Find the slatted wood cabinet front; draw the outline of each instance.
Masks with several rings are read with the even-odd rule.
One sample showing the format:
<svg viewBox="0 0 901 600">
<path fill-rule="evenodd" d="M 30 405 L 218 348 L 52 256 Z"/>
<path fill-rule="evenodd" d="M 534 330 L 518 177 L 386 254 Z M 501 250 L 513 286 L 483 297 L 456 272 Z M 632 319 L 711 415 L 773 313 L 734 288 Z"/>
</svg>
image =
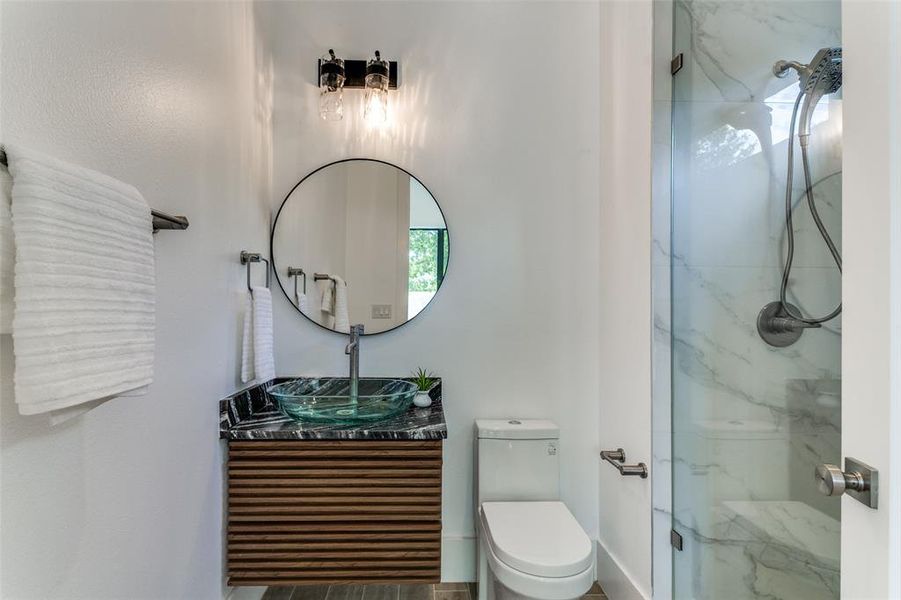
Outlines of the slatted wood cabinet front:
<svg viewBox="0 0 901 600">
<path fill-rule="evenodd" d="M 230 585 L 298 585 L 324 583 L 391 583 L 438 582 L 440 578 L 442 441 L 253 440 L 229 442 L 227 565 Z"/>
</svg>

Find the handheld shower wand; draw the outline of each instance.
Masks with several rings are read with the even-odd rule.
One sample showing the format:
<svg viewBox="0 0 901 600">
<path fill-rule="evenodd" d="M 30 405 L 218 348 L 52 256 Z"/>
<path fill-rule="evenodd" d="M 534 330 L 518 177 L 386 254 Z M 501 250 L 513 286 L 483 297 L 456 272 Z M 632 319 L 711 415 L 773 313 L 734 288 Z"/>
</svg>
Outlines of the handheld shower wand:
<svg viewBox="0 0 901 600">
<path fill-rule="evenodd" d="M 842 84 L 842 48 L 824 48 L 817 53 L 808 68 L 808 72 L 801 75 L 801 88 L 806 97 L 800 113 L 799 142 L 802 147 L 808 146 L 809 142 L 811 122 L 814 110 L 823 95 L 836 93 Z"/>
<path fill-rule="evenodd" d="M 817 52 L 810 64 L 805 65 L 794 61 L 778 61 L 773 68 L 774 75 L 781 78 L 786 76 L 791 69 L 795 70 L 799 76 L 800 91 L 794 104 L 788 138 L 786 196 L 786 224 L 788 245 L 780 290 L 780 299 L 769 303 L 760 311 L 757 321 L 758 332 L 768 344 L 778 347 L 788 346 L 799 340 L 805 328 L 817 328 L 841 313 L 841 304 L 828 314 L 818 318 L 805 318 L 797 307 L 787 302 L 787 292 L 794 254 L 794 230 L 792 220 L 792 194 L 794 151 L 794 133 L 800 105 L 801 122 L 798 131 L 805 182 L 805 193 L 812 217 L 840 273 L 842 268 L 842 259 L 818 212 L 813 194 L 808 153 L 811 123 L 815 107 L 824 95 L 835 93 L 842 85 L 842 48 L 825 48 Z"/>
</svg>

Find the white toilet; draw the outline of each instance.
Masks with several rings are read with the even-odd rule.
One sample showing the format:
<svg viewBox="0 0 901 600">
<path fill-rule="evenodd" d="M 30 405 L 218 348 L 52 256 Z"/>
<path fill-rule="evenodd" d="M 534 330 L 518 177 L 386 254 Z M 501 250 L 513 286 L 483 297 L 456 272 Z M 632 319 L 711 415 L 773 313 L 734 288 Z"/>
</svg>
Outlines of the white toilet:
<svg viewBox="0 0 901 600">
<path fill-rule="evenodd" d="M 593 556 L 591 541 L 566 506 L 559 500 L 558 427 L 548 420 L 476 420 L 476 518 L 479 542 L 479 600 L 572 600 L 586 593 L 594 582 Z"/>
</svg>

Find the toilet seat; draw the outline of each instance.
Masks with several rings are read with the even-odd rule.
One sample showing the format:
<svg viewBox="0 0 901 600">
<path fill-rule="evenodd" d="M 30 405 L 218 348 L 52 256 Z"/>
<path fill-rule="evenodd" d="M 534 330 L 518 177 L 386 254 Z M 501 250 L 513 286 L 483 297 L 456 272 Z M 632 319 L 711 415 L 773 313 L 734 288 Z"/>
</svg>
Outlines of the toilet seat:
<svg viewBox="0 0 901 600">
<path fill-rule="evenodd" d="M 500 560 L 514 569 L 530 575 L 542 577 L 565 577 L 579 574 L 592 564 L 591 541 L 563 502 L 549 502 L 486 502 L 482 504 L 481 515 L 488 544 L 494 553 Z"/>
<path fill-rule="evenodd" d="M 493 576 L 507 588 L 526 597 L 547 600 L 570 600 L 582 596 L 591 586 L 594 580 L 591 543 L 566 506 L 560 502 L 484 502 L 480 508 L 480 546 Z"/>
</svg>

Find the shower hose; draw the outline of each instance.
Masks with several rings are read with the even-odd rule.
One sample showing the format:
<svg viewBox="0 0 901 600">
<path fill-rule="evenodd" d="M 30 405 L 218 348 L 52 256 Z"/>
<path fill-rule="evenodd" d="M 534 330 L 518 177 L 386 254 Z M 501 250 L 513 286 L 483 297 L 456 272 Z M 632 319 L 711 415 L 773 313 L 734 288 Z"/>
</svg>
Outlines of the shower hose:
<svg viewBox="0 0 901 600">
<path fill-rule="evenodd" d="M 804 95 L 803 90 L 798 96 L 794 104 L 790 125 L 787 158 L 785 217 L 787 233 L 787 252 L 781 281 L 780 298 L 783 309 L 788 316 L 801 322 L 811 325 L 818 325 L 834 318 L 840 314 L 842 310 L 841 303 L 833 310 L 825 316 L 814 318 L 807 318 L 800 314 L 795 314 L 787 300 L 787 295 L 794 254 L 794 243 L 792 191 L 794 160 L 794 137 L 798 110 Z M 813 192 L 808 153 L 808 146 L 805 139 L 800 144 L 805 183 L 805 193 L 810 212 L 816 226 L 830 252 L 839 272 L 842 273 L 842 257 L 826 228 L 818 212 Z"/>
</svg>

